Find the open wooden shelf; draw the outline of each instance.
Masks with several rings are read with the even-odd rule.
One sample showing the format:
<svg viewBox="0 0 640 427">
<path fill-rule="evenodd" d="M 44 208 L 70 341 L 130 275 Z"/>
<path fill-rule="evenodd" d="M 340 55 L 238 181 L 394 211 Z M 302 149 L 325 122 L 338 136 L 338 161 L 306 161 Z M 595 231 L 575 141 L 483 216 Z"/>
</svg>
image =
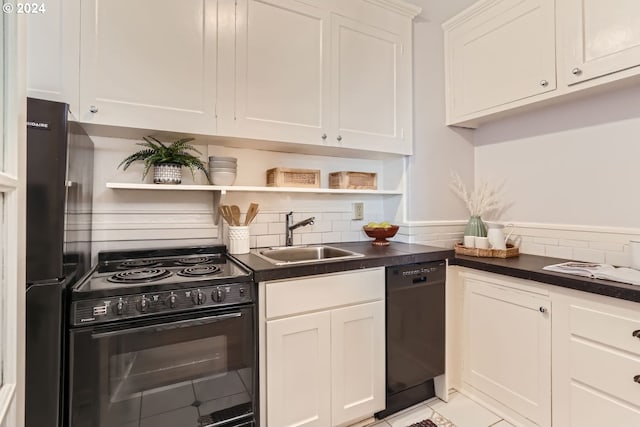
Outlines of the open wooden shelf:
<svg viewBox="0 0 640 427">
<path fill-rule="evenodd" d="M 258 192 L 281 193 L 301 193 L 324 194 L 347 194 L 370 195 L 402 195 L 402 191 L 374 190 L 340 189 L 316 188 L 278 187 L 248 186 L 227 186 L 205 185 L 193 185 L 179 184 L 177 185 L 159 184 L 127 183 L 107 182 L 106 187 L 113 189 L 142 190 L 164 190 L 193 191 L 206 191 L 219 192 L 224 195 L 227 192 Z"/>
</svg>

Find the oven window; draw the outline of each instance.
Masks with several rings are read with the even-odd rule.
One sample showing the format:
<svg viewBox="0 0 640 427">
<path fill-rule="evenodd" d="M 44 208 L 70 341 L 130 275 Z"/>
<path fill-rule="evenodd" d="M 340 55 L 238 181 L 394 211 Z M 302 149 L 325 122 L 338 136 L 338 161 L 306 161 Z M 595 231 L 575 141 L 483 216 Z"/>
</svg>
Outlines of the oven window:
<svg viewBox="0 0 640 427">
<path fill-rule="evenodd" d="M 227 373 L 227 367 L 226 355 L 227 341 L 225 335 L 190 341 L 187 347 L 182 343 L 170 344 L 154 348 L 118 354 L 111 356 L 109 378 L 111 398 L 119 401 L 121 396 L 127 396 L 146 391 L 159 390 L 173 384 L 180 384 L 184 379 L 205 377 L 213 373 Z"/>
<path fill-rule="evenodd" d="M 172 327 L 171 323 L 140 327 L 117 331 L 86 333 L 76 339 L 76 360 L 81 352 L 79 342 L 87 339 L 87 348 L 93 347 L 95 373 L 90 372 L 90 363 L 85 363 L 84 373 L 79 366 L 73 366 L 74 376 L 72 391 L 72 426 L 121 427 L 199 427 L 214 424 L 205 421 L 230 418 L 238 414 L 251 414 L 254 388 L 254 345 L 251 312 L 242 315 L 208 323 L 198 320 L 191 324 L 191 320 L 174 322 L 180 327 Z M 81 375 L 92 379 L 86 381 Z"/>
</svg>

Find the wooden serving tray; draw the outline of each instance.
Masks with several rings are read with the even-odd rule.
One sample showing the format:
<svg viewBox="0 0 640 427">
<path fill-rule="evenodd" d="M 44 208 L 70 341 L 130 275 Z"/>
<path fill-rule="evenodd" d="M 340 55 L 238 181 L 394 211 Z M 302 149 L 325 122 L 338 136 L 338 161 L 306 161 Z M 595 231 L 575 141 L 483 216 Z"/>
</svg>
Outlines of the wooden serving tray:
<svg viewBox="0 0 640 427">
<path fill-rule="evenodd" d="M 519 248 L 511 244 L 507 244 L 507 249 L 502 250 L 500 249 L 491 249 L 469 248 L 465 247 L 462 243 L 457 243 L 454 248 L 456 254 L 463 255 L 479 257 L 486 257 L 505 258 L 514 257 L 519 255 Z"/>
</svg>

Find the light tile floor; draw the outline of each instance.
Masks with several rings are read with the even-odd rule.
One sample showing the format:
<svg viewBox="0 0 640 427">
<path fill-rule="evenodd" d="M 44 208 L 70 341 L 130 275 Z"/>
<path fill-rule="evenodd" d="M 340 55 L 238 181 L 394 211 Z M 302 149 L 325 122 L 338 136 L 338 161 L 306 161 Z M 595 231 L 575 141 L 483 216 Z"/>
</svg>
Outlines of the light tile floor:
<svg viewBox="0 0 640 427">
<path fill-rule="evenodd" d="M 511 424 L 501 418 L 459 392 L 455 392 L 450 395 L 449 402 L 445 403 L 439 399 L 435 398 L 419 404 L 374 423 L 366 427 L 407 427 L 412 424 L 439 414 L 449 420 L 457 427 L 513 427 Z"/>
</svg>

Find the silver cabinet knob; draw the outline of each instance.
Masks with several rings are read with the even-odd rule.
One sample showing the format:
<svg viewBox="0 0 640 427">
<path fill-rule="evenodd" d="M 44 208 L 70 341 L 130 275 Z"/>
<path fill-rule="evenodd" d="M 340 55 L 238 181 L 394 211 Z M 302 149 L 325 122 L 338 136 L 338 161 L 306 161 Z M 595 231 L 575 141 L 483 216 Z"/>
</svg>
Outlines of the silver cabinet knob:
<svg viewBox="0 0 640 427">
<path fill-rule="evenodd" d="M 539 306 L 539 310 L 541 313 L 545 313 L 547 312 L 547 308 L 542 306 L 540 308 Z"/>
<path fill-rule="evenodd" d="M 336 138 L 339 143 L 342 139 L 341 135 L 338 135 Z"/>
<path fill-rule="evenodd" d="M 573 68 L 571 72 L 572 72 L 572 74 L 577 76 L 581 74 L 582 72 L 582 70 L 581 69 L 576 67 L 577 68 Z"/>
<path fill-rule="evenodd" d="M 89 107 L 89 111 L 92 113 L 96 113 L 98 112 L 98 108 L 96 106 L 92 105 Z"/>
<path fill-rule="evenodd" d="M 327 135 L 328 134 L 324 133 L 321 135 L 321 139 L 323 140 L 326 140 L 327 139 Z"/>
<path fill-rule="evenodd" d="M 547 87 L 549 83 L 547 80 L 541 80 L 540 82 L 540 86 L 545 87 Z"/>
</svg>

